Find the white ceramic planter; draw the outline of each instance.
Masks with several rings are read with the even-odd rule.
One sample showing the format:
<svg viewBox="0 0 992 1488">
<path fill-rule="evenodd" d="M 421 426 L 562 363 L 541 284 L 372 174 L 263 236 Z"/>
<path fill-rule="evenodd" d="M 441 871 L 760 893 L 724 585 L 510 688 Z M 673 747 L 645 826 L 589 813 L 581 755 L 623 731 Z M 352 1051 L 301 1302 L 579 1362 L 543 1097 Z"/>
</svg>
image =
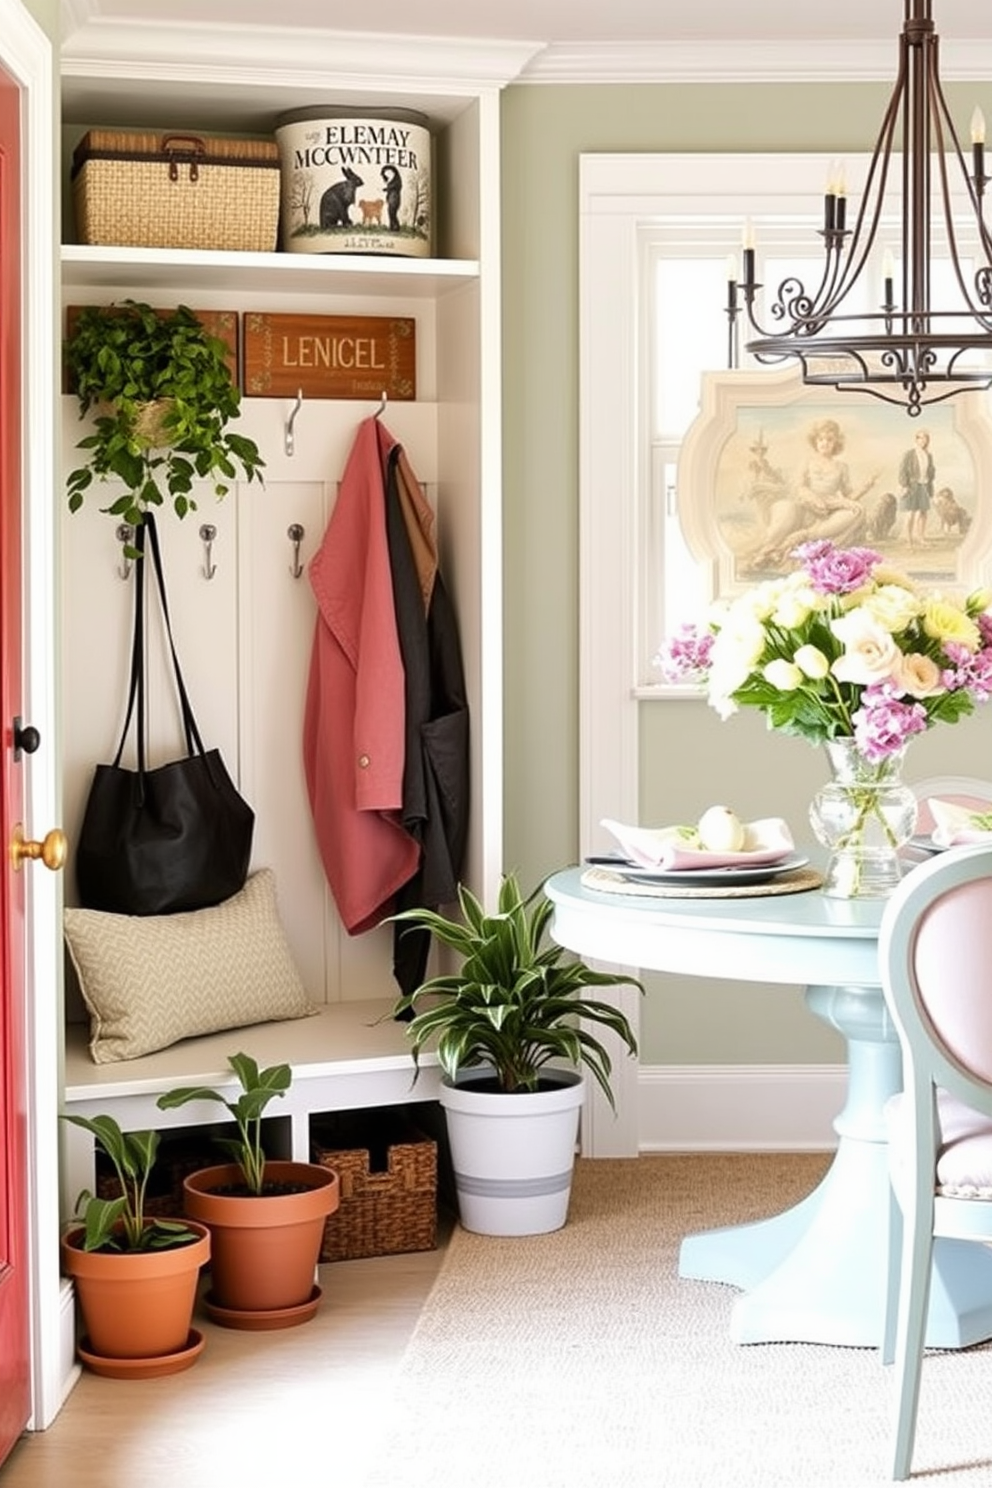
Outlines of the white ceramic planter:
<svg viewBox="0 0 992 1488">
<path fill-rule="evenodd" d="M 464 1088 L 485 1071 L 464 1070 L 455 1084 L 442 1078 L 439 1099 L 445 1112 L 462 1227 L 477 1233 L 505 1236 L 545 1233 L 563 1227 L 567 1216 L 580 1112 L 584 1100 L 585 1082 L 581 1072 L 556 1069 L 545 1074 L 556 1083 L 553 1089 L 510 1095 Z"/>
</svg>

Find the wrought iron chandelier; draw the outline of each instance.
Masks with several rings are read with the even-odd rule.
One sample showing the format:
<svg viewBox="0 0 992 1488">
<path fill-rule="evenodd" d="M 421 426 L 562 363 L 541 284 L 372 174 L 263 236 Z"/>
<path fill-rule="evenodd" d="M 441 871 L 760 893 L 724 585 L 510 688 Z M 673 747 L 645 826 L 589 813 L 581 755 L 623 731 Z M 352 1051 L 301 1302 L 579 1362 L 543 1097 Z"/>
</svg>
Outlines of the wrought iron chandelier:
<svg viewBox="0 0 992 1488">
<path fill-rule="evenodd" d="M 828 180 L 824 197 L 824 262 L 820 284 L 813 294 L 793 275 L 781 281 L 769 310 L 772 330 L 758 323 L 754 236 L 746 228 L 739 281 L 736 262 L 728 266 L 728 315 L 731 365 L 736 365 L 737 321 L 742 309 L 758 338 L 745 344 L 760 362 L 798 358 L 805 383 L 863 392 L 919 415 L 923 406 L 943 401 L 964 390 L 992 387 L 992 240 L 983 220 L 983 196 L 990 178 L 985 175 L 985 123 L 979 109 L 972 115 L 970 172 L 938 76 L 939 41 L 931 15 L 931 0 L 904 0 L 905 16 L 899 43 L 899 70 L 871 159 L 853 229 L 847 227 L 847 199 L 843 180 Z M 901 245 L 898 277 L 892 249 L 886 247 L 882 267 L 882 301 L 876 312 L 852 313 L 843 308 L 875 251 L 891 186 L 890 175 L 901 178 Z M 931 245 L 935 222 L 942 225 L 948 259 L 962 298 L 960 309 L 936 310 L 931 303 Z M 976 254 L 973 266 L 962 261 L 962 239 L 953 217 L 950 167 L 956 160 L 973 222 L 968 229 Z M 940 188 L 931 198 L 934 173 Z"/>
</svg>

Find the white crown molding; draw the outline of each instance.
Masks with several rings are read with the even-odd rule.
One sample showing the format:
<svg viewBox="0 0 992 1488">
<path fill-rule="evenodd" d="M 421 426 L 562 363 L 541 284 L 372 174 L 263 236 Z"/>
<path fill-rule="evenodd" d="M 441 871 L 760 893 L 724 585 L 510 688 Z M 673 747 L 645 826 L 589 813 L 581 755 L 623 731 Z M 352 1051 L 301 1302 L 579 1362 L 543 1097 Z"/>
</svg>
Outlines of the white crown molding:
<svg viewBox="0 0 992 1488">
<path fill-rule="evenodd" d="M 136 78 L 144 64 L 149 79 L 177 79 L 212 75 L 245 82 L 263 74 L 291 74 L 294 87 L 329 86 L 344 78 L 351 85 L 388 80 L 423 91 L 454 92 L 468 88 L 501 87 L 509 83 L 707 83 L 874 82 L 894 79 L 897 57 L 897 37 L 865 41 L 746 41 L 573 43 L 408 36 L 285 27 L 234 27 L 207 21 L 193 25 L 156 19 L 123 22 L 100 16 L 98 0 L 63 0 L 63 73 L 70 77 L 112 77 L 125 67 Z M 941 41 L 941 69 L 944 80 L 986 82 L 992 71 L 992 41 L 960 40 Z"/>
<path fill-rule="evenodd" d="M 897 44 L 894 38 L 868 42 L 720 41 L 684 43 L 664 42 L 574 44 L 551 43 L 529 61 L 517 81 L 528 84 L 563 83 L 685 83 L 818 83 L 894 81 L 897 64 Z M 972 81 L 986 83 L 992 70 L 992 43 L 987 41 L 941 42 L 941 73 L 944 81 Z"/>
<path fill-rule="evenodd" d="M 541 47 L 533 42 L 390 36 L 282 27 L 231 27 L 206 22 L 194 25 L 160 21 L 107 22 L 101 19 L 84 0 L 73 0 L 74 16 L 82 22 L 64 39 L 61 55 L 64 78 L 145 77 L 161 81 L 206 78 L 239 82 L 284 78 L 294 91 L 308 87 L 363 86 L 363 80 L 415 87 L 417 91 L 453 92 L 502 86 L 515 78 Z"/>
</svg>

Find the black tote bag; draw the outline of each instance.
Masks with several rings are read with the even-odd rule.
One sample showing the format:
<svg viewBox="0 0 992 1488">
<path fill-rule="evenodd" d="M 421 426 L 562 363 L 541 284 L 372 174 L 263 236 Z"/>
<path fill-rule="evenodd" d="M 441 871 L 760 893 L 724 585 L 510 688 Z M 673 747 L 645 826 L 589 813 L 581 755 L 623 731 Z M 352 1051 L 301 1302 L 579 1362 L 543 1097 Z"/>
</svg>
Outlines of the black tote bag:
<svg viewBox="0 0 992 1488">
<path fill-rule="evenodd" d="M 154 515 L 148 513 L 135 532 L 135 547 L 144 555 L 146 533 L 174 672 L 187 756 L 150 770 L 147 766 L 145 730 L 144 587 L 146 556 L 135 562 L 135 600 L 130 685 L 124 726 L 113 763 L 96 766 L 79 837 L 76 858 L 77 885 L 82 906 L 125 915 L 157 915 L 194 910 L 218 904 L 245 886 L 250 858 L 255 813 L 237 792 L 217 749 L 204 750 L 185 686 L 173 639 Z M 137 770 L 123 768 L 120 762 L 134 713 L 137 718 Z"/>
</svg>

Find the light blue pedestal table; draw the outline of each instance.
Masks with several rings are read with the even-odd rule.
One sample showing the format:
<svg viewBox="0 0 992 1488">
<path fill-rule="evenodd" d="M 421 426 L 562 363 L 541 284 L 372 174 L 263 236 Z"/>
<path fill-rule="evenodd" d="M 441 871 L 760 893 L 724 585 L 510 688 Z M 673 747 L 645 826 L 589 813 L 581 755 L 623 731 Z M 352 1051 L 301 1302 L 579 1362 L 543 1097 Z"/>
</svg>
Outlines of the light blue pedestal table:
<svg viewBox="0 0 992 1488">
<path fill-rule="evenodd" d="M 598 891 L 583 885 L 581 868 L 557 872 L 544 887 L 554 904 L 553 939 L 586 958 L 641 969 L 753 982 L 803 986 L 809 1010 L 839 1031 L 847 1044 L 848 1088 L 846 1103 L 834 1122 L 839 1142 L 829 1169 L 815 1189 L 798 1204 L 768 1219 L 685 1237 L 680 1250 L 680 1276 L 728 1284 L 742 1290 L 732 1309 L 731 1337 L 741 1343 L 785 1341 L 876 1347 L 881 1340 L 887 1263 L 888 1197 L 887 1149 L 883 1109 L 888 1097 L 901 1089 L 901 1059 L 897 1039 L 886 1013 L 877 964 L 877 938 L 884 902 L 828 899 L 818 891 L 744 898 L 652 898 Z M 959 1348 L 992 1337 L 992 1252 L 965 1242 L 937 1240 L 926 1339 L 930 1347 Z"/>
</svg>

